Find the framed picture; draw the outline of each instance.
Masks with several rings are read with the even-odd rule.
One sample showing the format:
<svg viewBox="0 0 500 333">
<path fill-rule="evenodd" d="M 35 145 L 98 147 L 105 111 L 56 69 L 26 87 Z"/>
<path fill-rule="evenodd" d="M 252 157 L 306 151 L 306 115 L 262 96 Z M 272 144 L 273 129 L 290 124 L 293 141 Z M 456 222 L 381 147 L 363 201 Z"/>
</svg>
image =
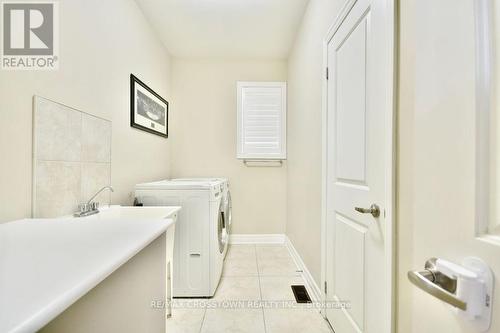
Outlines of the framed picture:
<svg viewBox="0 0 500 333">
<path fill-rule="evenodd" d="M 155 92 L 149 87 L 132 74 L 130 75 L 131 97 L 131 114 L 130 118 L 131 126 L 166 138 L 168 137 L 168 109 L 169 105 L 167 101 Z"/>
</svg>

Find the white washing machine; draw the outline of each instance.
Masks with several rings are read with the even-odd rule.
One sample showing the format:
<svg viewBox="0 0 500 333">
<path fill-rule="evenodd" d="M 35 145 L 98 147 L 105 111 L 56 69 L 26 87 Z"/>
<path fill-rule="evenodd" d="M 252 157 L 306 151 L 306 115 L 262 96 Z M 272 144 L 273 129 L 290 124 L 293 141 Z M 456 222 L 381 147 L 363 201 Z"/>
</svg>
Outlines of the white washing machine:
<svg viewBox="0 0 500 333">
<path fill-rule="evenodd" d="M 135 185 L 135 194 L 137 201 L 146 206 L 158 206 L 173 205 L 183 207 L 178 216 L 175 234 L 173 266 L 173 297 L 211 297 L 215 294 L 222 272 L 224 257 L 227 250 L 227 235 L 224 227 L 223 200 L 223 186 L 220 180 L 183 181 L 165 180 L 156 182 Z"/>
<path fill-rule="evenodd" d="M 222 183 L 223 189 L 223 194 L 222 198 L 223 204 L 223 211 L 224 215 L 225 231 L 227 235 L 228 240 L 231 233 L 232 221 L 232 205 L 231 194 L 229 188 L 229 180 L 226 178 L 219 178 L 215 177 L 213 178 L 180 178 L 172 179 L 172 181 L 191 182 L 218 181 Z M 225 251 L 224 256 L 226 255 L 227 251 Z"/>
</svg>

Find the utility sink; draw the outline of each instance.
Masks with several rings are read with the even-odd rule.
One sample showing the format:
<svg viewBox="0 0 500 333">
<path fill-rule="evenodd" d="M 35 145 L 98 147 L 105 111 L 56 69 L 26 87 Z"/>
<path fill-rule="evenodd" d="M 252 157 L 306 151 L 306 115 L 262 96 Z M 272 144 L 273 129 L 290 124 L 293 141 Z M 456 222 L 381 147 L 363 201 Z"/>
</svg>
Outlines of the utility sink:
<svg viewBox="0 0 500 333">
<path fill-rule="evenodd" d="M 158 258 L 158 265 L 162 265 L 168 273 L 172 262 L 176 216 L 181 207 L 133 207 L 111 206 L 101 208 L 99 213 L 86 217 L 78 217 L 68 216 L 59 218 L 37 219 L 27 219 L 0 224 L 0 332 L 37 332 L 121 267 L 128 262 L 165 233 L 165 249 Z M 98 298 L 111 304 L 114 299 L 106 299 L 109 295 Z M 172 292 L 170 285 L 165 297 L 168 300 Z"/>
</svg>

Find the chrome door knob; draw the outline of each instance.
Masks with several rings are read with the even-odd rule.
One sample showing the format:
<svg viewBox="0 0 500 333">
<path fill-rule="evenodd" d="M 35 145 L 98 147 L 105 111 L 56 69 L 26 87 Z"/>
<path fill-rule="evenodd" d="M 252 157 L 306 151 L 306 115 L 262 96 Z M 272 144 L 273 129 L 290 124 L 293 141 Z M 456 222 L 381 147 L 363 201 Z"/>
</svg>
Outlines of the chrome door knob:
<svg viewBox="0 0 500 333">
<path fill-rule="evenodd" d="M 356 211 L 364 214 L 370 214 L 374 217 L 376 218 L 380 216 L 380 209 L 378 205 L 374 204 L 373 204 L 369 207 L 371 208 L 367 208 L 355 207 L 355 209 Z"/>
</svg>

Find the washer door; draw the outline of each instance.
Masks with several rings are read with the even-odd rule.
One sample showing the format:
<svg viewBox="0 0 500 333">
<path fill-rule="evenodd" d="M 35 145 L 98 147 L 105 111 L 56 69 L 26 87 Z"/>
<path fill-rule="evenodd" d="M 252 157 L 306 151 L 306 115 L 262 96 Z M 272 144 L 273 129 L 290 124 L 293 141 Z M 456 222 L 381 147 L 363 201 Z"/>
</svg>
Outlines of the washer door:
<svg viewBox="0 0 500 333">
<path fill-rule="evenodd" d="M 226 245 L 227 239 L 226 240 L 225 220 L 223 208 L 223 204 L 221 201 L 218 217 L 218 228 L 217 226 L 218 241 L 219 249 L 220 253 L 223 253 Z"/>
<path fill-rule="evenodd" d="M 231 195 L 229 191 L 228 190 L 226 198 L 224 210 L 225 224 L 226 230 L 228 234 L 230 233 L 232 222 L 232 206 Z"/>
</svg>

